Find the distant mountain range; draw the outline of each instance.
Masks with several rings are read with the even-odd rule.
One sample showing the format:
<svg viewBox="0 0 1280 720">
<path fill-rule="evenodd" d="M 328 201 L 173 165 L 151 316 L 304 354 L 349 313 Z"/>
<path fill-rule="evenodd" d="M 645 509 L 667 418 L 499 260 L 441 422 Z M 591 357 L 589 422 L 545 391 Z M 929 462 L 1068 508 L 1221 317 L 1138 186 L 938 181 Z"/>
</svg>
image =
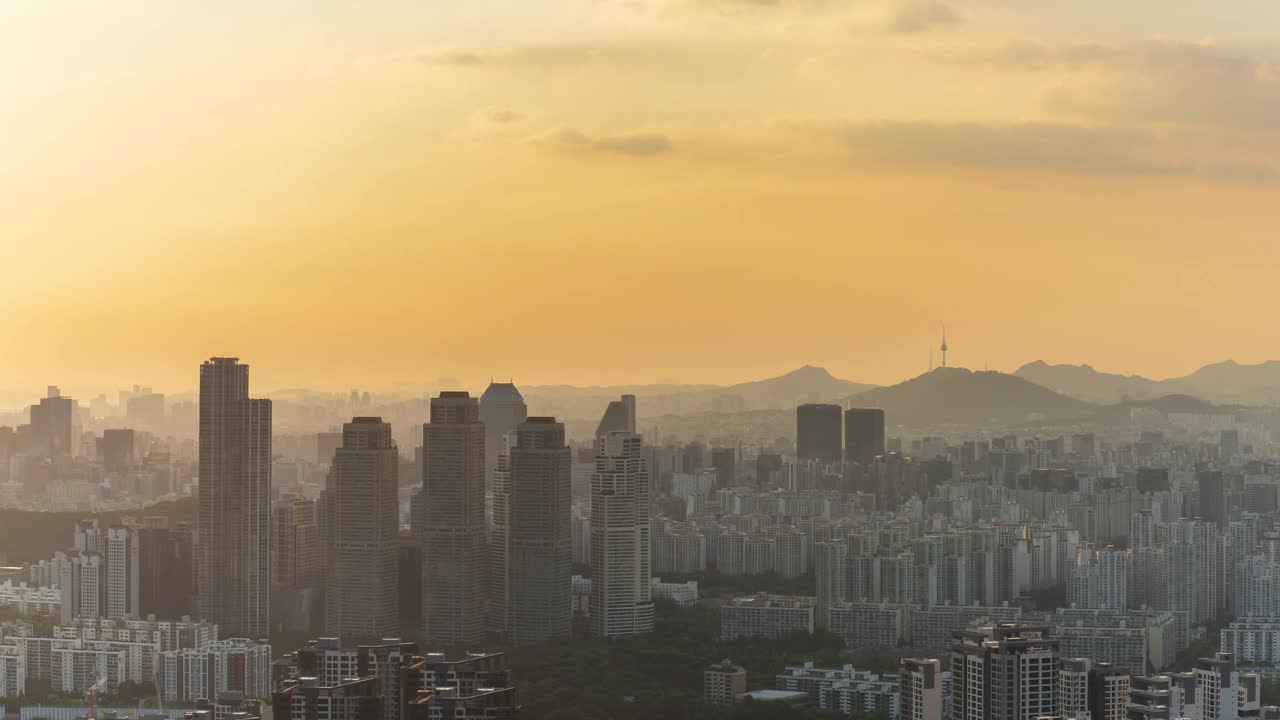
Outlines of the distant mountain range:
<svg viewBox="0 0 1280 720">
<path fill-rule="evenodd" d="M 1268 361 L 1258 364 L 1244 365 L 1228 360 L 1223 362 L 1206 366 L 1178 380 L 1207 398 L 1219 398 L 1242 403 L 1264 399 L 1271 401 L 1280 396 L 1280 361 Z"/>
<path fill-rule="evenodd" d="M 799 404 L 811 402 L 833 402 L 877 386 L 836 378 L 823 368 L 806 366 L 777 377 L 726 386 L 645 386 L 577 387 L 561 385 L 551 386 L 528 386 L 519 388 L 531 411 L 567 419 L 599 417 L 607 403 L 622 394 L 635 394 L 638 398 L 638 414 L 642 417 L 652 417 L 713 412 L 733 412 L 792 409 Z"/>
<path fill-rule="evenodd" d="M 1184 377 L 1161 380 L 1155 380 L 1135 375 L 1121 375 L 1100 372 L 1088 365 L 1053 365 L 1040 361 L 1029 363 L 1015 371 L 1015 375 L 1077 399 L 1106 404 L 1173 395 L 1189 395 L 1213 402 L 1250 405 L 1271 403 L 1280 400 L 1280 360 L 1245 366 L 1229 360 L 1204 367 Z"/>
<path fill-rule="evenodd" d="M 1015 371 L 1014 375 L 1071 397 L 1090 402 L 1104 404 L 1120 403 L 1132 399 L 1142 399 L 1174 394 L 1191 394 L 1191 389 L 1174 381 L 1157 381 L 1135 375 L 1123 375 L 1099 372 L 1089 365 L 1050 365 L 1040 360 L 1022 366 Z"/>
<path fill-rule="evenodd" d="M 847 398 L 848 404 L 859 407 L 875 407 L 884 409 L 889 424 L 914 426 L 956 424 L 1005 426 L 1038 421 L 1087 416 L 1097 408 L 1094 404 L 1066 396 L 1018 376 L 990 371 L 976 372 L 960 368 L 940 368 L 897 385 L 873 389 Z"/>
</svg>

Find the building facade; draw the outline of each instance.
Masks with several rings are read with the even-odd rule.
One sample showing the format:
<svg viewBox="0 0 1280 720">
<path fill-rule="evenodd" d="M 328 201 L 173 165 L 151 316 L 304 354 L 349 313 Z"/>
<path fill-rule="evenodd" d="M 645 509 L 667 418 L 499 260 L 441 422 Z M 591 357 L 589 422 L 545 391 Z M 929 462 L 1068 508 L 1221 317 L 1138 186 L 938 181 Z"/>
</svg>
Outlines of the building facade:
<svg viewBox="0 0 1280 720">
<path fill-rule="evenodd" d="M 488 610 L 488 555 L 484 473 L 485 429 L 479 418 L 479 403 L 466 392 L 443 392 L 431 401 L 429 423 L 423 426 L 423 570 L 422 574 L 423 626 L 421 637 L 427 642 L 445 645 L 473 644 L 484 639 Z"/>
<path fill-rule="evenodd" d="M 199 436 L 198 542 L 196 556 L 196 579 L 199 616 L 218 625 L 227 636 L 265 638 L 269 634 L 271 474 L 272 442 L 272 402 L 249 397 L 249 367 L 239 363 L 237 358 L 212 358 L 200 367 Z"/>
<path fill-rule="evenodd" d="M 650 516 L 651 494 L 650 479 L 643 460 L 641 436 L 630 432 L 611 432 L 597 439 L 594 471 L 592 476 L 591 537 L 592 580 L 590 610 L 592 633 L 599 637 L 614 637 L 652 632 L 654 615 L 651 585 L 651 565 Z"/>
<path fill-rule="evenodd" d="M 491 586 L 493 610 L 503 614 L 502 627 L 513 641 L 539 641 L 570 636 L 572 616 L 570 584 L 572 558 L 571 515 L 572 496 L 571 479 L 572 455 L 565 441 L 564 426 L 553 418 L 535 417 L 521 423 L 515 430 L 515 442 L 504 462 L 508 469 L 500 474 L 495 489 L 495 511 L 492 538 L 494 582 Z"/>
<path fill-rule="evenodd" d="M 399 634 L 399 571 L 397 559 L 399 536 L 398 474 L 399 456 L 389 425 L 375 417 L 357 417 L 343 427 L 343 445 L 335 452 L 321 503 L 324 515 L 325 632 L 345 643 L 367 642 Z"/>
</svg>

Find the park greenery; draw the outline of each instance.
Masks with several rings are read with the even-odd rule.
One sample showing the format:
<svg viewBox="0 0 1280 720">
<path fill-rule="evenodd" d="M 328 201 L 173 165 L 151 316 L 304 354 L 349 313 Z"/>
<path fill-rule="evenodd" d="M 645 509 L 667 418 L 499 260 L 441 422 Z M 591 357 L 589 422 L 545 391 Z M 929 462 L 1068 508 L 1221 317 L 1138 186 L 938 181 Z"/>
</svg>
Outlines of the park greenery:
<svg viewBox="0 0 1280 720">
<path fill-rule="evenodd" d="M 86 512 L 61 512 L 53 513 L 6 508 L 0 509 L 0 548 L 6 548 L 6 563 L 34 562 L 52 557 L 55 552 L 66 549 L 73 544 L 75 524 L 83 519 L 98 519 L 103 526 L 115 524 L 125 517 L 167 516 L 172 524 L 195 521 L 195 498 L 187 497 L 178 500 L 164 502 L 141 508 L 100 513 Z"/>
<path fill-rule="evenodd" d="M 844 717 L 812 708 L 795 708 L 768 703 L 743 702 L 727 709 L 702 703 L 703 670 L 725 658 L 748 670 L 748 689 L 774 688 L 774 677 L 787 666 L 812 660 L 822 665 L 838 666 L 848 662 L 841 639 L 828 634 L 799 634 L 774 640 L 760 639 L 722 641 L 719 636 L 719 619 L 717 610 L 702 606 L 686 609 L 661 602 L 654 634 L 613 640 L 592 639 L 586 627 L 579 623 L 571 640 L 499 648 L 507 652 L 523 705 L 522 718 L 529 720 L 652 720 L 748 720 L 754 718 L 793 720 Z"/>
</svg>

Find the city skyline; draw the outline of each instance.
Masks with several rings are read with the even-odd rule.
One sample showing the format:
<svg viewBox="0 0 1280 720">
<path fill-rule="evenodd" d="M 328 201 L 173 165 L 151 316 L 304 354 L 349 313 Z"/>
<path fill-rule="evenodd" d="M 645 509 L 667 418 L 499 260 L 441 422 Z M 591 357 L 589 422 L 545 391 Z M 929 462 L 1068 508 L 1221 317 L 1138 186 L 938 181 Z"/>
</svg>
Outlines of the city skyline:
<svg viewBox="0 0 1280 720">
<path fill-rule="evenodd" d="M 609 391 L 620 388 L 648 389 L 657 394 L 729 388 L 733 386 L 777 379 L 798 372 L 813 369 L 826 371 L 839 380 L 862 384 L 869 388 L 899 385 L 942 368 L 937 361 L 935 346 L 934 364 L 926 349 L 924 363 L 918 368 L 912 367 L 884 382 L 873 382 L 855 374 L 842 374 L 831 367 L 801 362 L 759 375 L 709 375 L 705 382 L 676 377 L 650 377 L 638 375 L 601 383 L 541 382 L 512 373 L 502 375 L 512 382 L 498 382 L 494 374 L 466 378 L 438 376 L 428 370 L 417 379 L 385 385 L 366 383 L 358 373 L 349 373 L 346 380 L 335 377 L 313 385 L 302 384 L 284 385 L 261 391 L 262 396 L 285 395 L 299 391 L 344 396 L 354 390 L 396 398 L 435 393 L 445 390 L 463 389 L 480 393 L 491 385 L 514 386 L 534 391 Z M 1005 367 L 990 367 L 990 362 L 979 365 L 949 364 L 948 368 L 976 373 L 988 372 L 1010 375 L 1040 363 L 1052 368 L 1085 369 L 1105 375 L 1158 383 L 1174 383 L 1207 368 L 1237 366 L 1245 369 L 1280 365 L 1280 358 L 1261 358 L 1256 361 L 1243 361 L 1230 355 L 1189 367 L 1186 372 L 1169 376 L 1147 375 L 1122 368 L 1102 367 L 1088 361 L 1059 363 L 1037 358 Z M 71 398 L 85 403 L 102 395 L 112 403 L 119 393 L 127 393 L 132 380 L 108 381 L 103 384 L 82 386 L 42 383 L 31 387 L 0 387 L 0 412 L 17 412 L 39 404 L 50 388 L 56 388 L 61 398 Z M 174 388 L 135 385 L 160 398 L 195 400 L 199 387 L 192 383 Z M 224 353 L 228 358 L 245 356 Z"/>
<path fill-rule="evenodd" d="M 1280 241 L 1280 0 L 464 0 L 64 3 L 0 1 L 0 308 L 0 644 L 1 720 L 1280 720 L 1280 343 L 1271 332 Z"/>
</svg>

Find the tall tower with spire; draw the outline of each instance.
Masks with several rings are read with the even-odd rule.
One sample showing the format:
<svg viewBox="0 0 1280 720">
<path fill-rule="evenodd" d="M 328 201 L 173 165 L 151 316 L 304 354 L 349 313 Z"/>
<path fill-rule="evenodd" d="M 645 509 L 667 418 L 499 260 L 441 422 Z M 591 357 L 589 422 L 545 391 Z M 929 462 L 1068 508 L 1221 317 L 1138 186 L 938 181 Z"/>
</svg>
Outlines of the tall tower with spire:
<svg viewBox="0 0 1280 720">
<path fill-rule="evenodd" d="M 947 367 L 946 355 L 948 350 L 945 327 L 944 325 L 942 334 L 941 351 L 941 367 Z"/>
</svg>

